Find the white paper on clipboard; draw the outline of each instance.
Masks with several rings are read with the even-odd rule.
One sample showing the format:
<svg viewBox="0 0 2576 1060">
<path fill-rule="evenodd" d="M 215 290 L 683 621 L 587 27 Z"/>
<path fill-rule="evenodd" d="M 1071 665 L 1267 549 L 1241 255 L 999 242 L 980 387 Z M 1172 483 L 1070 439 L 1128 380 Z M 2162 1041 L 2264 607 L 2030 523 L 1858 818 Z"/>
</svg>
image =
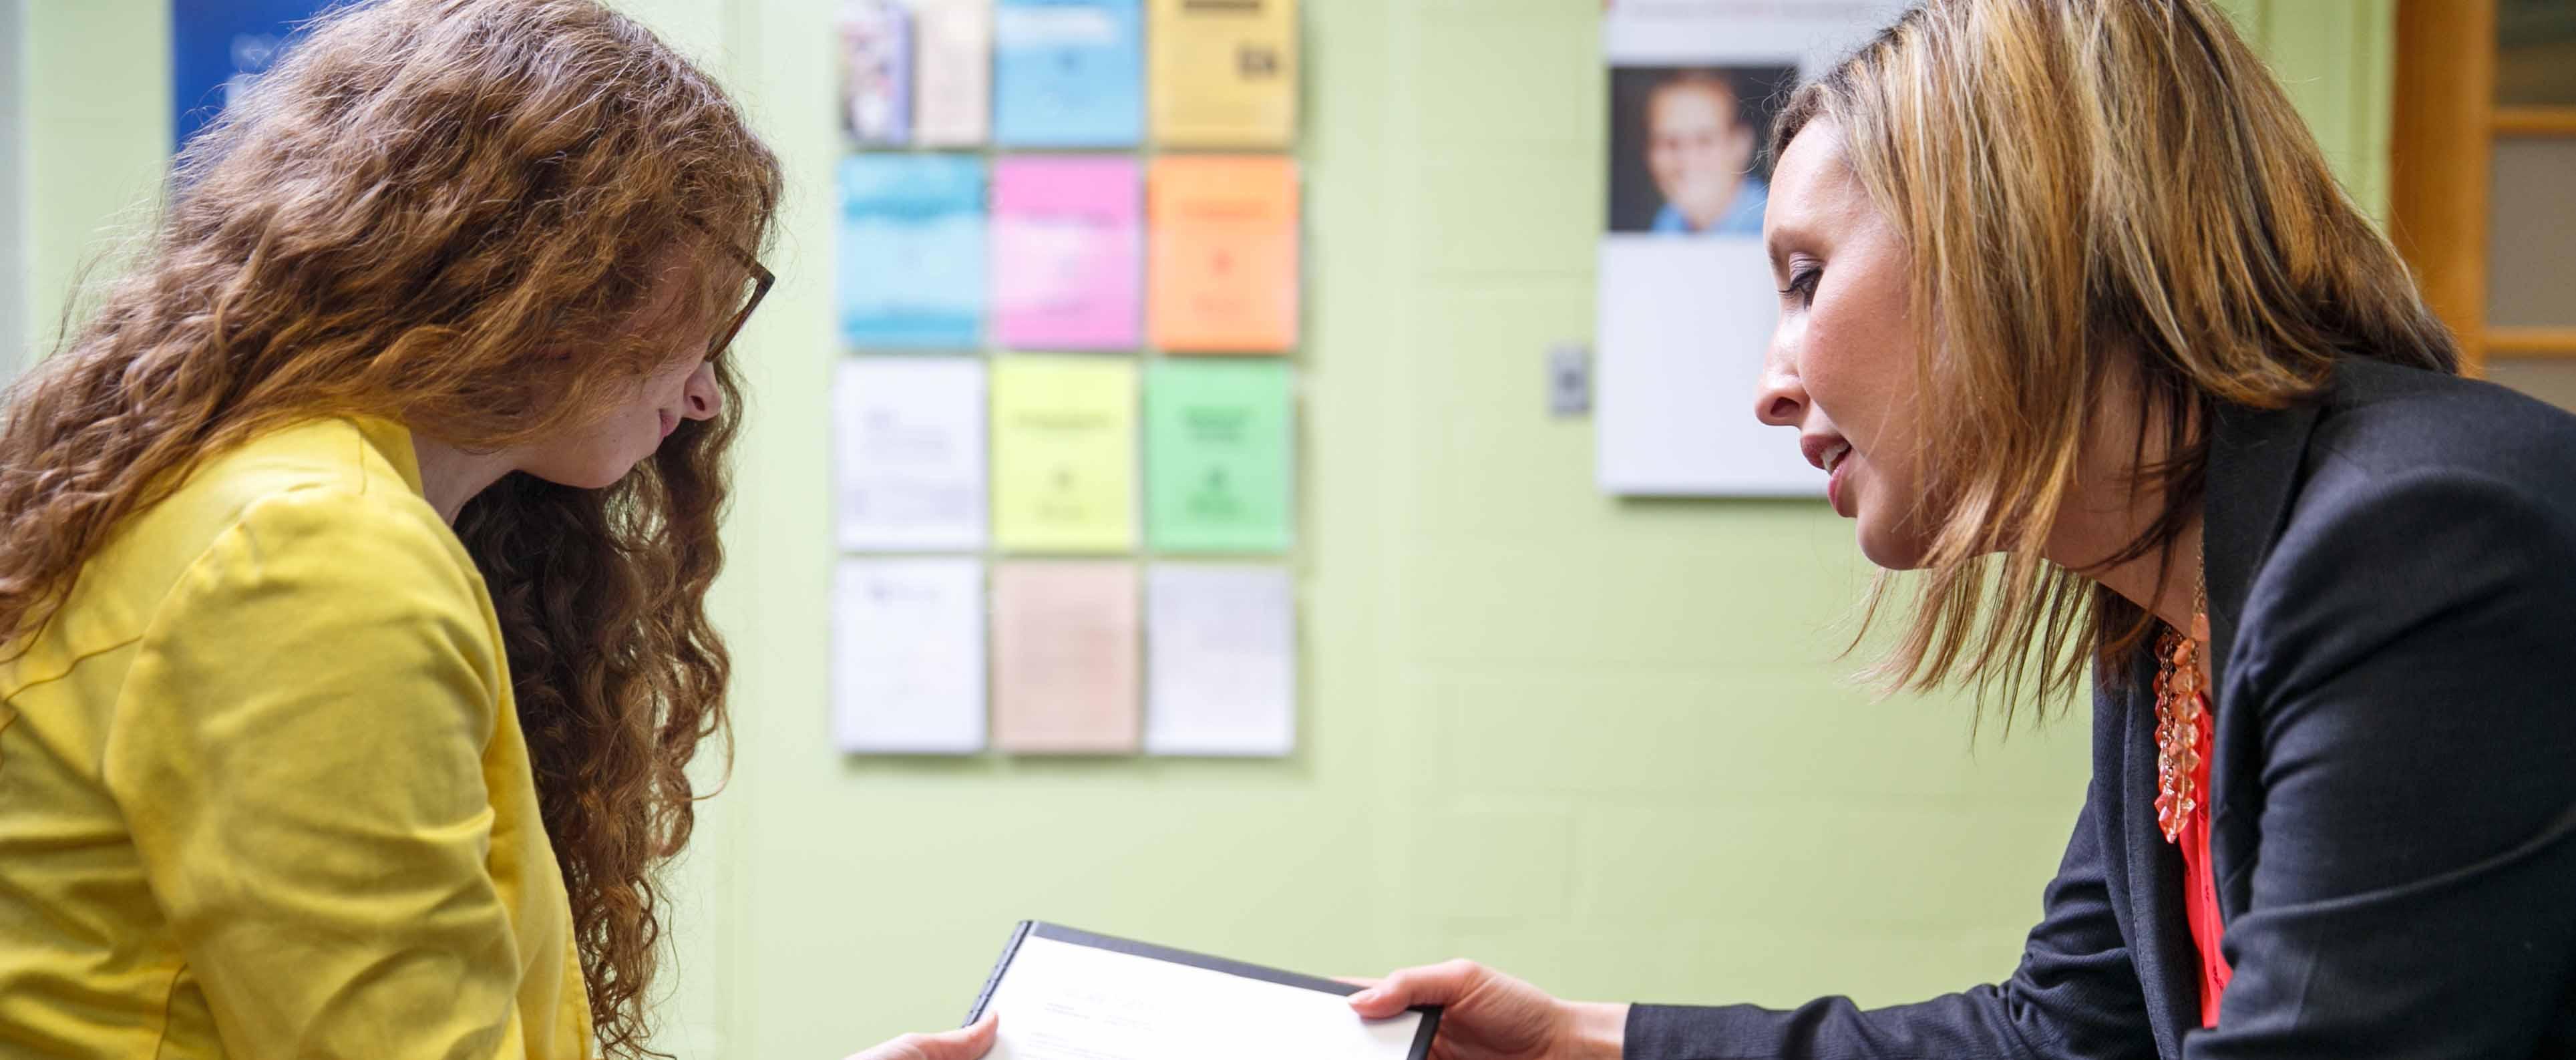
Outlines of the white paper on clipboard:
<svg viewBox="0 0 2576 1060">
<path fill-rule="evenodd" d="M 999 1034 L 989 1060 L 1319 1060 L 1424 1060 L 1436 1027 L 1437 1009 L 1415 1009 L 1385 1020 L 1362 1020 L 1345 1001 L 1356 986 L 1040 923 L 1023 923 L 1016 931 L 969 1021 L 989 1010 L 1000 1014 Z"/>
</svg>

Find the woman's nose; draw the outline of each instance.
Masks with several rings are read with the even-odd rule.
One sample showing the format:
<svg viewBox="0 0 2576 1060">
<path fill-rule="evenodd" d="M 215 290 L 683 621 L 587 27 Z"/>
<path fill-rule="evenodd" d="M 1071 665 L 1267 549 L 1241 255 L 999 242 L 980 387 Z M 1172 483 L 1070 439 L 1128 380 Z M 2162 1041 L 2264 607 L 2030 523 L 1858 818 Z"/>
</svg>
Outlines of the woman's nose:
<svg viewBox="0 0 2576 1060">
<path fill-rule="evenodd" d="M 716 383 L 711 363 L 701 363 L 687 378 L 684 385 L 683 405 L 685 417 L 694 420 L 707 420 L 722 413 L 724 400 L 722 392 Z"/>
<path fill-rule="evenodd" d="M 1775 351 L 1767 356 L 1757 389 L 1755 407 L 1756 418 L 1766 425 L 1790 427 L 1799 426 L 1804 417 L 1809 398 L 1793 367 Z"/>
</svg>

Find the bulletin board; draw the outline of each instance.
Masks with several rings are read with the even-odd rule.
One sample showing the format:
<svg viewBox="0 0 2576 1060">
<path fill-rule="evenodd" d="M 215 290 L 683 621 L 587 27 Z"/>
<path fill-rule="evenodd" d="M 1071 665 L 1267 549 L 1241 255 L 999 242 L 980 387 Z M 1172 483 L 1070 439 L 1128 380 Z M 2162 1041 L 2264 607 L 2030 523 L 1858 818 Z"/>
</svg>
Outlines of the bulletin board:
<svg viewBox="0 0 2576 1060">
<path fill-rule="evenodd" d="M 845 0 L 832 27 L 844 74 L 837 103 L 847 148 L 836 171 L 834 454 L 836 543 L 831 734 L 849 754 L 1287 756 L 1296 746 L 1297 349 L 1301 339 L 1301 182 L 1296 162 L 1299 12 L 1289 0 Z"/>
</svg>

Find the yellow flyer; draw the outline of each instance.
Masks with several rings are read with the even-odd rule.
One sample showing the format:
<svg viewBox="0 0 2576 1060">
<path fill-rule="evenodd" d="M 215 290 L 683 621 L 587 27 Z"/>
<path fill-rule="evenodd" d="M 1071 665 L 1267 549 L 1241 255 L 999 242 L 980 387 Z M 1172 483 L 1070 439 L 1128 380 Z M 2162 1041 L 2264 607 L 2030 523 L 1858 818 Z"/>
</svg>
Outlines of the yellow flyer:
<svg viewBox="0 0 2576 1060">
<path fill-rule="evenodd" d="M 1156 142 L 1165 146 L 1214 148 L 1286 148 L 1294 139 L 1298 90 L 1297 6 L 1294 0 L 1151 0 L 1149 102 L 1151 130 Z"/>
<path fill-rule="evenodd" d="M 1131 550 L 1136 540 L 1137 373 L 1133 361 L 1089 357 L 1015 356 L 997 359 L 991 374 L 995 543 L 1003 550 L 1022 553 L 1105 553 Z"/>
</svg>

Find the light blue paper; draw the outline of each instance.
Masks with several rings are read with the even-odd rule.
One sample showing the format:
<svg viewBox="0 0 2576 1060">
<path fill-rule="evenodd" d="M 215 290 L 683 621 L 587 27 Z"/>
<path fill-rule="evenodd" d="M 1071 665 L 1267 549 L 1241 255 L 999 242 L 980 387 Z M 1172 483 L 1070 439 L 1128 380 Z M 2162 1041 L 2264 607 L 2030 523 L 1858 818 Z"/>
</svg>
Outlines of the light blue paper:
<svg viewBox="0 0 2576 1060">
<path fill-rule="evenodd" d="M 997 144 L 1022 147 L 1128 147 L 1141 143 L 1144 125 L 1142 22 L 1141 0 L 1000 0 L 996 9 L 994 69 L 994 137 Z"/>
<path fill-rule="evenodd" d="M 975 349 L 981 346 L 986 304 L 987 247 L 985 213 L 987 162 L 977 156 L 924 154 L 920 155 L 859 155 L 844 159 L 839 170 L 841 217 L 837 255 L 837 303 L 843 343 L 855 349 Z"/>
</svg>

